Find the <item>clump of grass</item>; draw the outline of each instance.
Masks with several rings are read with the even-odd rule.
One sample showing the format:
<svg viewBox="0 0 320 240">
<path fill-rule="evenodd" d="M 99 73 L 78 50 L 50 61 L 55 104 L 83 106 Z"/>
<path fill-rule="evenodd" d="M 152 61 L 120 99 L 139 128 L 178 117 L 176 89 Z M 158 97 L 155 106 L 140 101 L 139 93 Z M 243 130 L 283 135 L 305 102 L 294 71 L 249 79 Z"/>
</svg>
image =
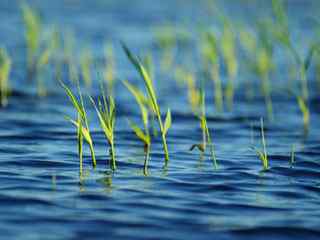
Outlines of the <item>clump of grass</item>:
<svg viewBox="0 0 320 240">
<path fill-rule="evenodd" d="M 151 137 L 149 131 L 149 124 L 148 109 L 145 104 L 146 104 L 147 99 L 141 91 L 127 81 L 123 81 L 124 84 L 127 88 L 132 94 L 135 98 L 137 103 L 138 103 L 140 109 L 143 126 L 143 129 L 142 129 L 132 121 L 128 120 L 130 126 L 135 133 L 136 135 L 139 139 L 144 145 L 145 158 L 144 165 L 144 175 L 148 175 L 148 166 L 150 151 L 151 141 Z"/>
<path fill-rule="evenodd" d="M 167 112 L 165 120 L 164 122 L 161 117 L 160 105 L 159 107 L 152 80 L 147 71 L 138 58 L 134 56 L 128 48 L 123 44 L 123 48 L 127 56 L 130 61 L 134 66 L 144 81 L 149 97 L 148 99 L 153 110 L 156 113 L 162 139 L 164 152 L 165 156 L 165 166 L 167 166 L 169 159 L 169 155 L 166 136 L 168 131 L 171 126 L 171 113 L 169 108 Z"/>
<path fill-rule="evenodd" d="M 303 117 L 304 135 L 307 136 L 309 131 L 310 119 L 310 112 L 305 100 L 300 96 L 298 96 L 297 99 L 298 105 Z"/>
<path fill-rule="evenodd" d="M 264 122 L 262 117 L 260 120 L 261 136 L 261 138 L 262 150 L 257 148 L 254 148 L 256 152 L 262 163 L 263 169 L 264 170 L 270 169 L 269 168 L 269 162 L 267 153 L 265 137 L 264 130 Z"/>
<path fill-rule="evenodd" d="M 25 36 L 27 48 L 27 64 L 29 76 L 32 76 L 34 73 L 36 65 L 36 59 L 38 51 L 40 47 L 40 35 L 42 27 L 40 18 L 37 12 L 27 4 L 23 4 L 22 9 L 23 19 L 25 27 Z"/>
<path fill-rule="evenodd" d="M 62 82 L 60 82 L 65 91 L 74 107 L 77 112 L 77 120 L 74 120 L 69 117 L 65 118 L 72 123 L 77 129 L 77 133 L 78 151 L 80 162 L 80 176 L 82 176 L 83 172 L 83 140 L 85 140 L 88 144 L 90 149 L 92 161 L 92 164 L 95 169 L 96 165 L 96 161 L 94 149 L 93 142 L 90 131 L 89 124 L 86 111 L 85 108 L 81 91 L 79 85 L 78 87 L 79 101 L 76 97 L 72 92 L 70 88 L 69 88 Z"/>
<path fill-rule="evenodd" d="M 190 149 L 191 151 L 196 148 L 198 148 L 202 155 L 204 154 L 207 148 L 207 145 L 209 145 L 211 158 L 213 162 L 214 168 L 217 169 L 218 167 L 217 161 L 216 157 L 213 143 L 211 139 L 210 132 L 207 123 L 206 114 L 205 95 L 203 88 L 202 88 L 199 93 L 200 97 L 199 108 L 200 106 L 200 112 L 196 115 L 199 119 L 200 123 L 200 127 L 202 131 L 202 143 L 192 145 Z"/>
<path fill-rule="evenodd" d="M 142 61 L 151 79 L 154 79 L 154 71 L 155 71 L 154 67 L 154 63 L 153 58 L 151 52 L 147 52 L 143 57 Z"/>
<path fill-rule="evenodd" d="M 101 85 L 102 99 L 98 99 L 98 106 L 92 98 L 90 98 L 92 103 L 94 106 L 97 113 L 99 119 L 100 125 L 108 142 L 109 146 L 110 166 L 110 167 L 113 171 L 117 169 L 114 139 L 115 120 L 116 108 L 114 99 L 112 95 L 109 95 L 108 98 L 105 96 L 103 85 Z"/>
<path fill-rule="evenodd" d="M 8 98 L 10 91 L 9 78 L 11 67 L 11 60 L 7 52 L 4 48 L 0 48 L 0 106 L 6 106 L 8 102 Z"/>
</svg>

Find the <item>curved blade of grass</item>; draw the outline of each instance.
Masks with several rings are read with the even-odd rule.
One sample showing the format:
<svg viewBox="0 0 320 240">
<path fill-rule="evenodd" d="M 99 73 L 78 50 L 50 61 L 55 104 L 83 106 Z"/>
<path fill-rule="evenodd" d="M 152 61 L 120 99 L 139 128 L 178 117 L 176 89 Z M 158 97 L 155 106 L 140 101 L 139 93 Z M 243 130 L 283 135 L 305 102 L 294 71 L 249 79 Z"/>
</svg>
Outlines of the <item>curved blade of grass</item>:
<svg viewBox="0 0 320 240">
<path fill-rule="evenodd" d="M 79 103 L 77 99 L 70 89 L 71 88 L 68 88 L 61 80 L 60 83 L 62 87 L 63 87 L 67 94 L 71 102 L 74 106 L 80 115 L 82 119 L 84 119 L 86 115 L 83 109 L 83 105 L 80 103 Z"/>
<path fill-rule="evenodd" d="M 168 131 L 171 126 L 172 122 L 171 113 L 170 109 L 168 109 L 167 112 L 164 125 L 164 134 L 166 135 Z"/>
<path fill-rule="evenodd" d="M 80 129 L 81 129 L 81 133 L 84 138 L 89 145 L 92 145 L 92 139 L 90 134 L 88 130 L 82 125 L 82 121 L 81 120 L 79 124 L 79 121 L 75 121 L 69 117 L 66 116 L 65 118 L 70 122 L 76 127 Z"/>
<path fill-rule="evenodd" d="M 304 97 L 298 96 L 297 99 L 300 110 L 302 112 L 303 118 L 303 122 L 305 134 L 307 134 L 309 129 L 310 119 L 310 112 L 308 107 L 306 103 L 303 98 Z"/>
<path fill-rule="evenodd" d="M 123 83 L 132 94 L 135 98 L 138 104 L 141 105 L 146 105 L 148 102 L 149 101 L 147 97 L 145 97 L 143 93 L 138 88 L 131 84 L 126 80 L 122 81 Z"/>
<path fill-rule="evenodd" d="M 135 67 L 144 81 L 150 98 L 151 100 L 154 111 L 158 114 L 160 114 L 160 113 L 155 92 L 154 89 L 152 81 L 147 71 L 143 66 L 137 57 L 134 56 L 124 43 L 122 43 L 122 46 L 128 58 Z"/>
<path fill-rule="evenodd" d="M 110 128 L 109 129 L 109 124 L 107 124 L 103 115 L 103 112 L 101 108 L 99 110 L 98 107 L 97 108 L 96 104 L 92 97 L 91 96 L 89 97 L 95 109 L 98 116 L 101 127 L 102 128 L 104 132 L 106 137 L 107 137 L 109 143 L 113 142 L 112 141 L 112 132 Z"/>
<path fill-rule="evenodd" d="M 129 124 L 132 129 L 135 133 L 137 137 L 147 145 L 150 145 L 150 137 L 144 133 L 142 129 L 140 128 L 133 122 L 128 119 Z"/>
<path fill-rule="evenodd" d="M 255 147 L 253 147 L 254 152 L 255 151 L 262 163 L 264 171 L 265 170 L 267 170 L 269 166 L 268 165 L 268 159 L 265 154 L 264 152 L 259 149 Z"/>
</svg>

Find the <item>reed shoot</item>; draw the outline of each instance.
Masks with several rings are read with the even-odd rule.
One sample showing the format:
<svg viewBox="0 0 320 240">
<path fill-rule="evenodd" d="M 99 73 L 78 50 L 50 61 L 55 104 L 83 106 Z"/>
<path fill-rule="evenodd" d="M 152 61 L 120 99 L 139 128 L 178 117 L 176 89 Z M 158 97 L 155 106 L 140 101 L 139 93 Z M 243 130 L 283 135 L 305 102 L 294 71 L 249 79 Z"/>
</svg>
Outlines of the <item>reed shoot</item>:
<svg viewBox="0 0 320 240">
<path fill-rule="evenodd" d="M 98 98 L 98 106 L 92 98 L 90 98 L 93 105 L 97 113 L 99 119 L 100 125 L 108 142 L 109 146 L 110 166 L 111 170 L 115 171 L 117 167 L 116 162 L 115 146 L 114 141 L 115 118 L 115 108 L 116 110 L 114 98 L 110 95 L 108 96 L 108 100 L 105 95 L 103 87 L 101 87 L 102 96 L 102 100 Z"/>
<path fill-rule="evenodd" d="M 205 97 L 205 93 L 203 89 L 202 88 L 199 94 L 200 94 L 200 102 L 199 106 L 201 110 L 198 116 L 200 123 L 200 127 L 202 131 L 202 143 L 192 145 L 190 149 L 192 151 L 196 146 L 200 151 L 202 155 L 206 151 L 207 145 L 209 145 L 210 153 L 211 158 L 215 169 L 219 168 L 218 167 L 217 161 L 216 157 L 213 143 L 211 139 L 210 132 L 207 124 L 206 113 Z"/>
<path fill-rule="evenodd" d="M 263 169 L 263 170 L 267 170 L 269 167 L 269 162 L 266 148 L 266 144 L 264 130 L 264 122 L 262 117 L 260 120 L 261 136 L 262 151 L 261 149 L 255 148 L 256 152 L 260 159 L 262 163 Z"/>
<path fill-rule="evenodd" d="M 144 81 L 149 97 L 150 104 L 151 104 L 154 112 L 156 113 L 159 126 L 162 138 L 163 146 L 165 157 L 165 166 L 167 166 L 169 159 L 169 155 L 166 136 L 168 131 L 171 126 L 171 113 L 169 108 L 167 111 L 165 121 L 162 120 L 161 115 L 160 107 L 159 107 L 157 99 L 152 81 L 147 71 L 138 58 L 133 55 L 127 47 L 123 44 L 123 48 L 127 56 L 130 61 L 134 66 Z"/>
<path fill-rule="evenodd" d="M 139 106 L 144 129 L 142 129 L 137 125 L 133 122 L 129 120 L 129 124 L 132 129 L 135 133 L 136 135 L 139 139 L 144 145 L 145 158 L 144 165 L 144 175 L 148 175 L 148 166 L 150 151 L 151 141 L 151 137 L 149 131 L 148 109 L 145 105 L 145 100 L 146 98 L 140 90 L 131 84 L 127 81 L 123 81 L 124 84 L 134 97 Z"/>
<path fill-rule="evenodd" d="M 78 131 L 76 132 L 78 132 L 77 136 L 78 136 L 78 148 L 80 149 L 79 144 L 80 146 L 79 140 L 80 142 L 79 138 L 83 136 L 83 138 L 88 144 L 90 149 L 92 161 L 92 164 L 95 169 L 96 165 L 96 161 L 93 143 L 90 131 L 89 124 L 86 111 L 85 108 L 82 96 L 79 85 L 78 88 L 79 96 L 80 100 L 79 101 L 76 97 L 68 87 L 62 82 L 61 81 L 61 85 L 64 89 L 70 100 L 77 112 L 78 116 L 78 117 L 77 121 L 74 120 L 68 117 L 67 118 L 73 125 L 77 127 Z M 80 163 L 82 163 L 82 149 L 81 151 L 79 150 Z M 79 131 L 82 131 L 80 135 Z M 82 165 L 81 168 L 82 170 Z"/>
</svg>

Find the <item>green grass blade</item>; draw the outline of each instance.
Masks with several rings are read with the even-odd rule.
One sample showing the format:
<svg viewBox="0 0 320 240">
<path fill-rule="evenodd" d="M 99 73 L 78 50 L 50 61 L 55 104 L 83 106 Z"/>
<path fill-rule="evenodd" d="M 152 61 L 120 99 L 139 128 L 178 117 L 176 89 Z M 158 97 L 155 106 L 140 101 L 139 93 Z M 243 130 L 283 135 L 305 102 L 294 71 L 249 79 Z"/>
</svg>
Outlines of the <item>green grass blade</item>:
<svg viewBox="0 0 320 240">
<path fill-rule="evenodd" d="M 91 96 L 89 97 L 95 109 L 99 119 L 100 125 L 104 132 L 109 142 L 109 144 L 112 140 L 112 133 L 110 129 L 109 128 L 108 124 L 106 122 L 104 116 L 103 118 L 103 113 L 101 109 L 97 109 L 99 108 L 97 107 L 95 102 Z"/>
<path fill-rule="evenodd" d="M 164 134 L 166 135 L 168 131 L 171 126 L 172 123 L 171 112 L 169 108 L 167 111 L 167 113 L 164 125 Z"/>
<path fill-rule="evenodd" d="M 144 67 L 140 62 L 138 58 L 134 56 L 131 52 L 126 46 L 127 45 L 122 44 L 122 46 L 128 58 L 135 67 L 144 81 L 150 98 L 152 103 L 153 108 L 154 110 L 157 114 L 160 113 L 158 105 L 156 96 L 153 85 L 152 81 L 147 71 Z"/>
<path fill-rule="evenodd" d="M 147 145 L 150 145 L 150 137 L 145 134 L 136 124 L 128 119 L 129 124 L 132 129 L 135 133 L 137 137 Z"/>
<path fill-rule="evenodd" d="M 259 153 L 261 160 L 262 158 L 263 164 L 264 169 L 268 169 L 269 168 L 268 157 L 266 148 L 266 144 L 264 130 L 264 122 L 262 117 L 260 120 L 261 129 L 261 133 L 262 145 L 263 148 L 262 157 Z"/>
<path fill-rule="evenodd" d="M 85 119 L 85 113 L 83 109 L 83 107 L 78 101 L 70 89 L 71 88 L 68 88 L 61 80 L 60 82 L 61 86 L 63 87 L 67 94 L 70 100 L 80 115 L 82 119 Z"/>
</svg>

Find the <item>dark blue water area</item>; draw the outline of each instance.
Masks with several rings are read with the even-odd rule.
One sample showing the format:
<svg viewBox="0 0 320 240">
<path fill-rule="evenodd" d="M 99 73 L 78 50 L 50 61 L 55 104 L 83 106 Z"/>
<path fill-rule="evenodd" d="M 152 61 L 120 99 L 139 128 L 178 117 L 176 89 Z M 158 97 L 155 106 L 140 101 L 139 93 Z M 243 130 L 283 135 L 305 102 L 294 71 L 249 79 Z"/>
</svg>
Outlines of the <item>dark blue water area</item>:
<svg viewBox="0 0 320 240">
<path fill-rule="evenodd" d="M 0 44 L 6 47 L 13 61 L 11 77 L 13 90 L 7 106 L 0 109 L 0 239 L 53 239 L 244 239 L 320 239 L 320 146 L 319 101 L 314 65 L 308 75 L 311 90 L 309 103 L 311 114 L 309 135 L 304 133 L 301 113 L 294 97 L 282 90 L 284 80 L 289 78 L 285 68 L 279 67 L 271 78 L 276 87 L 273 93 L 274 121 L 265 121 L 265 132 L 270 164 L 270 170 L 261 171 L 262 165 L 252 146 L 261 147 L 260 128 L 260 117 L 266 117 L 264 99 L 258 94 L 251 100 L 246 99 L 243 84 L 249 75 L 240 74 L 237 80 L 236 98 L 233 112 L 217 113 L 213 105 L 212 86 L 208 84 L 207 97 L 208 124 L 213 140 L 219 167 L 215 170 L 208 152 L 202 158 L 198 151 L 189 152 L 191 145 L 201 142 L 200 123 L 189 108 L 185 88 L 178 87 L 171 74 L 158 71 L 160 65 L 155 60 L 157 92 L 163 113 L 167 107 L 171 108 L 173 125 L 168 134 L 170 161 L 167 168 L 163 168 L 164 158 L 160 136 L 153 139 L 148 177 L 143 175 L 144 152 L 142 146 L 126 122 L 128 118 L 138 122 L 140 118 L 139 110 L 132 97 L 120 82 L 115 85 L 117 112 L 115 139 L 118 170 L 113 173 L 109 170 L 108 147 L 94 110 L 89 101 L 85 98 L 98 164 L 97 169 L 92 169 L 89 148 L 84 147 L 84 182 L 79 184 L 79 162 L 77 152 L 76 129 L 64 119 L 65 114 L 75 118 L 75 111 L 58 83 L 49 81 L 48 97 L 40 98 L 36 96 L 34 84 L 27 81 L 26 71 L 24 31 L 20 8 L 22 1 L 10 0 L 0 0 Z M 190 33 L 190 39 L 182 45 L 176 61 L 180 61 L 195 71 L 199 78 L 203 77 L 200 62 L 189 64 L 198 58 L 194 55 L 196 44 L 199 40 L 197 33 L 199 28 L 220 28 L 214 22 L 210 5 L 211 1 L 173 0 L 160 1 L 144 0 L 131 1 L 127 0 L 109 1 L 60 0 L 56 1 L 35 0 L 27 2 L 39 11 L 46 27 L 54 23 L 63 31 L 72 30 L 76 37 L 76 48 L 91 46 L 97 63 L 103 56 L 103 44 L 109 40 L 114 44 L 117 71 L 116 75 L 119 80 L 128 79 L 142 87 L 143 83 L 130 64 L 121 48 L 120 41 L 125 41 L 137 54 L 150 50 L 156 58 L 160 54 L 153 34 L 156 28 L 169 23 Z M 307 52 L 306 43 L 314 37 L 320 5 L 318 1 L 286 1 L 293 37 L 301 55 Z M 227 1 L 216 1 L 218 6 L 233 22 L 251 26 L 259 19 L 271 15 L 270 1 L 231 0 Z M 276 63 L 286 68 L 284 53 L 280 51 Z M 100 93 L 95 82 L 89 92 L 95 99 Z M 295 162 L 290 164 L 293 144 L 295 148 Z M 81 50 L 75 50 L 75 60 Z M 53 76 L 49 74 L 45 76 L 50 80 Z"/>
</svg>

